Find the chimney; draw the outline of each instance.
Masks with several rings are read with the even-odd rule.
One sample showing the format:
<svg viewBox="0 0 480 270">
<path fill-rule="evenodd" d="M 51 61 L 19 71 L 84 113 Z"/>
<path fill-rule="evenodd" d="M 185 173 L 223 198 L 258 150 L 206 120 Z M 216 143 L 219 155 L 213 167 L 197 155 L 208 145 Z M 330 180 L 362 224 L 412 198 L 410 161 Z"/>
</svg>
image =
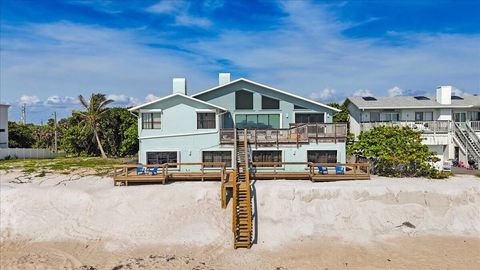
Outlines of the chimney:
<svg viewBox="0 0 480 270">
<path fill-rule="evenodd" d="M 230 83 L 230 73 L 219 73 L 219 86 L 224 85 Z"/>
<path fill-rule="evenodd" d="M 186 83 L 186 79 L 184 78 L 173 78 L 173 92 L 174 94 L 177 93 L 185 95 L 187 95 Z"/>
<path fill-rule="evenodd" d="M 441 86 L 436 88 L 436 101 L 441 104 L 444 105 L 449 105 L 451 104 L 452 86 Z"/>
</svg>

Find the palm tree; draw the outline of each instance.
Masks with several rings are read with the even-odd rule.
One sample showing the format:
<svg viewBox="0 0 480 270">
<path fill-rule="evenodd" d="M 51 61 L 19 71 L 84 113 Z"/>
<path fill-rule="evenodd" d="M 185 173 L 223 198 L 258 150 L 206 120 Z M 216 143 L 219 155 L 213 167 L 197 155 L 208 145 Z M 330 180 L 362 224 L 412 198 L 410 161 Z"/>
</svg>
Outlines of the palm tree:
<svg viewBox="0 0 480 270">
<path fill-rule="evenodd" d="M 84 122 L 92 128 L 99 149 L 103 158 L 107 158 L 103 148 L 99 137 L 97 128 L 102 118 L 108 110 L 107 105 L 114 101 L 106 98 L 106 95 L 98 93 L 93 93 L 90 98 L 89 103 L 88 103 L 81 94 L 78 97 L 81 104 L 84 108 L 86 110 L 82 112 L 80 111 L 74 112 L 81 117 Z"/>
</svg>

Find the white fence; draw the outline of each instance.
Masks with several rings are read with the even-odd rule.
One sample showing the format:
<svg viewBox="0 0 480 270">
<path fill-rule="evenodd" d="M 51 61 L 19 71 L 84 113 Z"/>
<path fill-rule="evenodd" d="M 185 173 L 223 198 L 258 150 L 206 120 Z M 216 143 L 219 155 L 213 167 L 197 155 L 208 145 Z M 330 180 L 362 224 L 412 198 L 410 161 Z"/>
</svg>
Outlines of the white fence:
<svg viewBox="0 0 480 270">
<path fill-rule="evenodd" d="M 0 149 L 0 159 L 4 159 L 9 156 L 13 158 L 26 159 L 26 158 L 41 159 L 60 157 L 65 156 L 65 153 L 55 153 L 53 152 L 48 149 L 42 149 L 20 148 L 6 148 L 4 149 Z"/>
</svg>

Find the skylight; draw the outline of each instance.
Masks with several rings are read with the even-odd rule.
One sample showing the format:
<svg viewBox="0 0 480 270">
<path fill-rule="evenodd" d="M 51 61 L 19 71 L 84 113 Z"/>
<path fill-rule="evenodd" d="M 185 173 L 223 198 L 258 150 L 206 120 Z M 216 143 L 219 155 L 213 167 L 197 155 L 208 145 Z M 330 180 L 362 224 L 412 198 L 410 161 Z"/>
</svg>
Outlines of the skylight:
<svg viewBox="0 0 480 270">
<path fill-rule="evenodd" d="M 465 98 L 455 95 L 454 95 L 450 97 L 452 98 L 450 99 L 455 100 L 462 100 Z"/>
<path fill-rule="evenodd" d="M 363 96 L 365 97 L 361 97 L 366 101 L 375 101 L 378 100 L 374 97 L 370 96 Z"/>
<path fill-rule="evenodd" d="M 418 100 L 429 100 L 431 99 L 425 96 L 415 96 L 414 98 Z"/>
</svg>

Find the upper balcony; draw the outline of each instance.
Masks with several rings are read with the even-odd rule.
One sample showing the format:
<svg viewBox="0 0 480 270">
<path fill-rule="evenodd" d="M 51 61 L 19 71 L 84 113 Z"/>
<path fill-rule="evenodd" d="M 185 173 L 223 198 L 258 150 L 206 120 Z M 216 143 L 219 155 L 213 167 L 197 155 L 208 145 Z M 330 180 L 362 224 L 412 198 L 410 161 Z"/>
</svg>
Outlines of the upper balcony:
<svg viewBox="0 0 480 270">
<path fill-rule="evenodd" d="M 289 128 L 273 129 L 245 129 L 248 140 L 248 142 L 255 145 L 269 146 L 290 145 L 296 145 L 297 147 L 301 144 L 316 143 L 329 143 L 346 142 L 347 132 L 347 123 L 316 123 L 314 124 L 305 124 L 293 125 Z M 235 129 L 220 129 L 220 144 L 233 144 Z M 242 137 L 244 131 L 239 132 Z"/>
<path fill-rule="evenodd" d="M 360 124 L 361 131 L 367 131 L 375 127 L 380 126 L 406 126 L 411 128 L 415 130 L 421 131 L 426 134 L 446 134 L 452 131 L 452 121 L 446 120 L 440 120 L 436 121 L 404 121 L 382 122 L 365 122 Z M 463 123 L 470 126 L 473 130 L 479 132 L 480 130 L 480 121 L 468 121 Z"/>
</svg>

